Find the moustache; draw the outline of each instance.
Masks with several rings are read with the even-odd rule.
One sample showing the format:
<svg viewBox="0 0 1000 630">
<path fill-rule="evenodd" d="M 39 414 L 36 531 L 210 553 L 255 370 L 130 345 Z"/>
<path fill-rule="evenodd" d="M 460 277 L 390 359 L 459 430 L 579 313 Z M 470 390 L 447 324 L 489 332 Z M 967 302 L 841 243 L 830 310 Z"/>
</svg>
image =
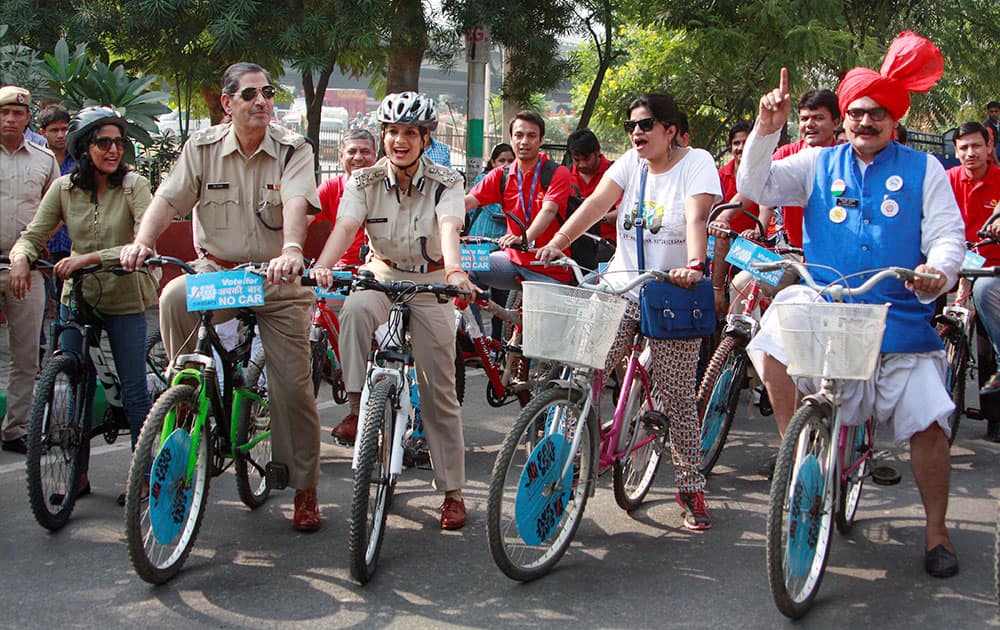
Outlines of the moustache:
<svg viewBox="0 0 1000 630">
<path fill-rule="evenodd" d="M 877 135 L 880 133 L 878 129 L 874 127 L 868 126 L 860 126 L 853 129 L 853 133 L 858 134 L 866 134 Z"/>
</svg>

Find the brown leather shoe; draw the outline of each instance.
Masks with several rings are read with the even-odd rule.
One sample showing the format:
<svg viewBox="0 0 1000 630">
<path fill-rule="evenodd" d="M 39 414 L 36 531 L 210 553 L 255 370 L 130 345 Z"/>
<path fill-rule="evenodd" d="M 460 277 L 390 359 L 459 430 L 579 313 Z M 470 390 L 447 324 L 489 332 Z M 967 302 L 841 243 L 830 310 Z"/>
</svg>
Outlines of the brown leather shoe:
<svg viewBox="0 0 1000 630">
<path fill-rule="evenodd" d="M 456 530 L 461 528 L 465 525 L 466 519 L 466 508 L 463 500 L 446 497 L 441 507 L 441 514 L 440 525 L 442 529 L 449 530 Z"/>
<path fill-rule="evenodd" d="M 348 414 L 331 432 L 331 434 L 339 444 L 347 446 L 353 446 L 356 437 L 358 422 L 358 416 L 355 414 Z"/>
<path fill-rule="evenodd" d="M 318 505 L 315 488 L 301 490 L 297 490 L 294 499 L 294 509 L 293 526 L 295 530 L 306 532 L 313 532 L 320 529 L 321 523 L 320 511 Z"/>
</svg>

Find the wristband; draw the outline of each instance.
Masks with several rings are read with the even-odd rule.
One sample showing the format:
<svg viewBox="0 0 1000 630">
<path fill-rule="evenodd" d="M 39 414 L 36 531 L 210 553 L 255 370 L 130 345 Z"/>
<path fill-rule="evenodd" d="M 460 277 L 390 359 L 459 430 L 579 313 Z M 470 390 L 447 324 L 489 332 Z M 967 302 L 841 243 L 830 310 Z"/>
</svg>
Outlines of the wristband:
<svg viewBox="0 0 1000 630">
<path fill-rule="evenodd" d="M 707 273 L 706 272 L 706 264 L 703 260 L 697 259 L 690 259 L 685 266 L 686 269 L 699 271 L 703 274 Z"/>
<path fill-rule="evenodd" d="M 296 242 L 288 242 L 282 246 L 282 252 L 286 249 L 291 249 L 289 248 L 298 249 L 300 252 L 304 251 L 302 245 Z"/>
<path fill-rule="evenodd" d="M 451 275 L 455 273 L 461 273 L 466 274 L 467 278 L 468 274 L 462 269 L 452 269 L 446 273 L 446 274 L 445 278 L 447 282 L 449 280 Z"/>
<path fill-rule="evenodd" d="M 566 247 L 568 247 L 572 244 L 572 240 L 564 233 L 561 231 L 557 231 L 553 236 L 553 238 L 560 236 L 565 239 L 566 243 L 567 243 Z"/>
</svg>

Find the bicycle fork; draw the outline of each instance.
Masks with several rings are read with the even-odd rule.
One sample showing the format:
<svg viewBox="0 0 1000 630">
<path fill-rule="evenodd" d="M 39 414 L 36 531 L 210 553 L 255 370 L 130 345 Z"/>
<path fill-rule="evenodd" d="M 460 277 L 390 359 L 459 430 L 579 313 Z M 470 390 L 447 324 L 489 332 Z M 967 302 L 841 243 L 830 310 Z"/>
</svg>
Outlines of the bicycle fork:
<svg viewBox="0 0 1000 630">
<path fill-rule="evenodd" d="M 362 440 L 369 423 L 381 421 L 369 417 L 367 410 L 367 404 L 371 389 L 369 385 L 384 380 L 392 381 L 395 394 L 393 400 L 395 420 L 390 452 L 389 471 L 391 477 L 397 476 L 402 472 L 403 464 L 403 443 L 409 417 L 412 409 L 412 404 L 409 393 L 411 384 L 403 371 L 397 368 L 391 368 L 375 366 L 369 361 L 368 379 L 363 389 L 361 399 L 361 416 L 359 420 L 357 436 L 352 456 L 352 470 L 357 470 Z"/>
</svg>

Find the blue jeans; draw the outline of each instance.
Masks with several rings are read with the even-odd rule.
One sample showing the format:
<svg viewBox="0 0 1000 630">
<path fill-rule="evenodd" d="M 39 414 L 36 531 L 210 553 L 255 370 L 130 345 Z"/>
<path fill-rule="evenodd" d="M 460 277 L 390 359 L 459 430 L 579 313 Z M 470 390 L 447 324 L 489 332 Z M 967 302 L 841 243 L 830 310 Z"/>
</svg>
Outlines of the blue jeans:
<svg viewBox="0 0 1000 630">
<path fill-rule="evenodd" d="M 131 443 L 134 450 L 143 423 L 151 405 L 146 379 L 145 344 L 147 331 L 145 313 L 122 315 L 104 315 L 103 330 L 109 337 L 113 359 L 121 387 L 122 401 L 130 429 Z M 84 408 L 86 426 L 93 427 L 92 408 L 96 387 L 96 372 L 88 356 L 84 362 L 86 366 L 86 396 Z M 79 355 L 82 351 L 82 337 L 75 329 L 65 329 L 58 340 L 60 348 L 74 351 Z M 89 441 L 85 441 L 82 456 L 82 469 L 85 473 L 89 468 Z M 60 319 L 65 322 L 71 320 L 71 312 L 65 305 L 60 305 Z"/>
<path fill-rule="evenodd" d="M 998 342 L 1000 342 L 1000 278 L 985 277 L 976 279 L 973 288 L 973 298 L 978 318 L 982 323 L 988 334 L 995 356 L 1000 357 L 998 350 Z"/>
</svg>

